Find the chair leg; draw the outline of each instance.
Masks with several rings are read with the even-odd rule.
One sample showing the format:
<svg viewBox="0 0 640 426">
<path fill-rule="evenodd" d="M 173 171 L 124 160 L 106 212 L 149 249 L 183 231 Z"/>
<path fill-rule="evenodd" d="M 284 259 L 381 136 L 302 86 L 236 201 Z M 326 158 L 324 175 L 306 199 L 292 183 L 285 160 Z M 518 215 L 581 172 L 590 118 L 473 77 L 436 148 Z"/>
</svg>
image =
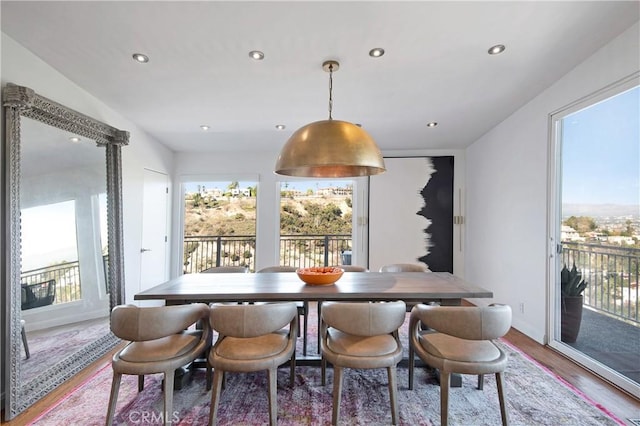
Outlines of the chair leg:
<svg viewBox="0 0 640 426">
<path fill-rule="evenodd" d="M 209 425 L 212 426 L 216 424 L 216 420 L 221 391 L 222 391 L 222 384 L 224 376 L 224 372 L 218 368 L 214 368 L 213 371 L 213 388 L 211 397 L 211 401 L 209 419 Z"/>
<path fill-rule="evenodd" d="M 290 386 L 294 388 L 295 380 L 295 376 L 296 358 L 295 351 L 294 351 L 291 357 L 290 362 Z"/>
<path fill-rule="evenodd" d="M 268 376 L 269 386 L 268 401 L 269 399 L 269 408 L 270 426 L 276 426 L 277 424 L 277 368 L 270 368 L 267 372 Z"/>
<path fill-rule="evenodd" d="M 398 417 L 397 394 L 397 388 L 396 367 L 392 366 L 387 368 L 388 374 L 388 382 L 391 408 L 392 418 L 392 424 L 394 425 L 398 424 Z"/>
<path fill-rule="evenodd" d="M 164 413 L 163 415 L 164 425 L 171 425 L 173 418 L 173 412 L 172 408 L 174 387 L 174 371 L 172 370 L 164 373 L 164 380 L 165 384 L 164 395 Z"/>
<path fill-rule="evenodd" d="M 342 382 L 343 368 L 338 366 L 334 365 L 333 369 L 334 373 L 333 394 L 333 402 L 332 421 L 332 425 L 337 425 L 340 413 L 340 405 L 342 389 Z"/>
<path fill-rule="evenodd" d="M 414 380 L 414 363 L 415 365 L 414 358 L 415 357 L 413 348 L 410 344 L 409 346 L 408 371 L 408 388 L 409 390 L 413 390 Z"/>
<path fill-rule="evenodd" d="M 138 375 L 138 392 L 142 392 L 144 389 L 144 375 Z"/>
<path fill-rule="evenodd" d="M 478 382 L 477 389 L 479 390 L 483 390 L 484 380 L 484 375 L 480 374 L 478 376 Z"/>
<path fill-rule="evenodd" d="M 441 401 L 441 426 L 447 426 L 448 422 L 449 395 L 450 379 L 450 373 L 448 372 L 440 371 L 440 379 Z"/>
<path fill-rule="evenodd" d="M 317 340 L 318 340 L 317 345 L 317 353 L 320 354 L 321 352 L 321 311 L 322 301 L 318 301 L 317 304 L 317 315 L 318 325 L 317 329 L 318 333 Z"/>
<path fill-rule="evenodd" d="M 307 340 L 308 320 L 309 304 L 307 301 L 303 302 L 304 310 L 303 334 L 303 355 L 306 356 L 307 354 Z"/>
<path fill-rule="evenodd" d="M 122 374 L 114 372 L 112 382 L 107 414 L 106 423 L 104 423 L 108 426 L 112 426 L 114 417 L 117 399 L 118 394 L 121 380 Z"/>
<path fill-rule="evenodd" d="M 502 421 L 503 426 L 508 426 L 508 414 L 506 408 L 506 400 L 504 382 L 504 377 L 502 373 L 499 372 L 495 373 L 500 406 Z"/>
<path fill-rule="evenodd" d="M 211 365 L 207 362 L 206 371 L 206 389 L 207 391 L 211 390 L 212 384 L 212 369 Z"/>
<path fill-rule="evenodd" d="M 322 356 L 321 363 L 321 385 L 324 386 L 326 385 L 326 365 L 327 363 L 325 358 L 323 357 Z"/>
<path fill-rule="evenodd" d="M 26 359 L 30 359 L 30 352 L 29 350 L 27 338 L 24 323 L 24 321 L 22 321 L 21 331 L 21 335 L 24 349 L 25 353 Z"/>
</svg>

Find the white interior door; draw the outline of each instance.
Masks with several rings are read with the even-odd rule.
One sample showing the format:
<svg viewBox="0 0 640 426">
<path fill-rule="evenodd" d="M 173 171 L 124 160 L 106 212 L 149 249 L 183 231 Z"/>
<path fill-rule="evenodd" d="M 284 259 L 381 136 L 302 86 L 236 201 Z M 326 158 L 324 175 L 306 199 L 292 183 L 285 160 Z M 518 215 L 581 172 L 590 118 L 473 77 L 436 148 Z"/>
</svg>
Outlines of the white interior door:
<svg viewBox="0 0 640 426">
<path fill-rule="evenodd" d="M 168 194 L 168 176 L 163 173 L 145 169 L 144 174 L 143 215 L 142 233 L 140 253 L 140 280 L 139 291 L 143 291 L 167 280 L 167 256 L 168 232 L 167 228 Z"/>
</svg>

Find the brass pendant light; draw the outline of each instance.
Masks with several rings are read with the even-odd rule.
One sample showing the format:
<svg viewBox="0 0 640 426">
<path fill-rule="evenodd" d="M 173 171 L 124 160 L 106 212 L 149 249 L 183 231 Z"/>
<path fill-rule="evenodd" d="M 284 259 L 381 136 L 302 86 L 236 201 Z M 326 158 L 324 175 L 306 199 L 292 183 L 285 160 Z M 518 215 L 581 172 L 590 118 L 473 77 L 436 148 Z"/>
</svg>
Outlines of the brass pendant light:
<svg viewBox="0 0 640 426">
<path fill-rule="evenodd" d="M 336 61 L 325 61 L 322 66 L 325 71 L 329 72 L 329 119 L 308 124 L 295 131 L 284 146 L 277 160 L 275 174 L 300 177 L 331 178 L 366 176 L 379 174 L 385 172 L 385 167 L 381 152 L 375 142 L 367 132 L 357 125 L 345 121 L 333 120 L 332 115 L 332 78 L 333 72 L 338 70 L 340 64 Z"/>
</svg>

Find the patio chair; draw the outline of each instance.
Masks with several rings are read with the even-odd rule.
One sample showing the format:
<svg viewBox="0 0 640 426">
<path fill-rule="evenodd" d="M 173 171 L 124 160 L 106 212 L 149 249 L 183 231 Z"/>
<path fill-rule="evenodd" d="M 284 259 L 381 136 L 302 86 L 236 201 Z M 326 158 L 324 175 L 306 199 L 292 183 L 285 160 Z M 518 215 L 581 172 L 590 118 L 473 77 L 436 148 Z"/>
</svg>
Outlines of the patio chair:
<svg viewBox="0 0 640 426">
<path fill-rule="evenodd" d="M 55 295 L 56 283 L 54 279 L 34 284 L 22 284 L 21 289 L 21 309 L 26 310 L 51 305 L 55 300 Z"/>
</svg>

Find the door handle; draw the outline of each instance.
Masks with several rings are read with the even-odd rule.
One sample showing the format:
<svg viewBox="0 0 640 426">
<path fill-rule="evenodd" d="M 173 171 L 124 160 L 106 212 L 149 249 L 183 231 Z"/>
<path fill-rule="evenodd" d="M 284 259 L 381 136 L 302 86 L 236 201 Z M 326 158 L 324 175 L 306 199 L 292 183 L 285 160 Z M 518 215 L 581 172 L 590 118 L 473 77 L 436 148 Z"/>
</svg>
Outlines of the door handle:
<svg viewBox="0 0 640 426">
<path fill-rule="evenodd" d="M 149 251 L 151 251 L 151 249 L 141 248 L 140 251 L 142 253 Z"/>
</svg>

